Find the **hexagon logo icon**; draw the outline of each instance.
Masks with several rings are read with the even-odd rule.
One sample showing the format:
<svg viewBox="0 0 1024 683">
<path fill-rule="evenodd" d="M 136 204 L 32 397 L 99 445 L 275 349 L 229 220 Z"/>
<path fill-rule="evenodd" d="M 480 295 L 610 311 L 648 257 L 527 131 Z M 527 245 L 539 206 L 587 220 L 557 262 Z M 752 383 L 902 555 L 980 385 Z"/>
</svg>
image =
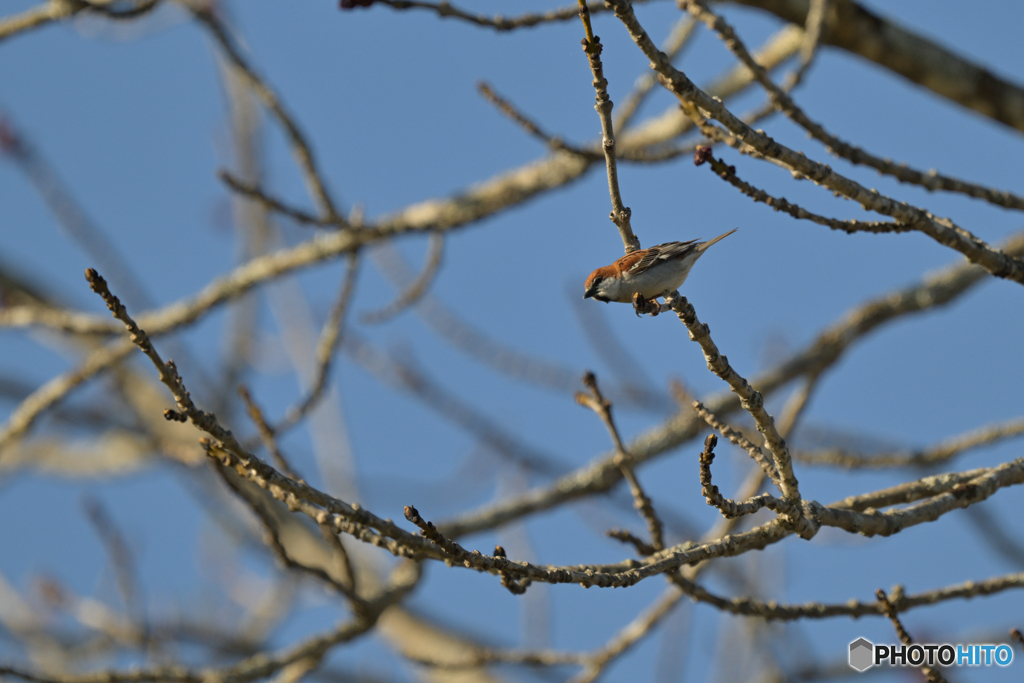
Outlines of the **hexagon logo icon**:
<svg viewBox="0 0 1024 683">
<path fill-rule="evenodd" d="M 873 644 L 864 638 L 859 638 L 849 644 L 849 665 L 860 673 L 873 666 Z"/>
</svg>

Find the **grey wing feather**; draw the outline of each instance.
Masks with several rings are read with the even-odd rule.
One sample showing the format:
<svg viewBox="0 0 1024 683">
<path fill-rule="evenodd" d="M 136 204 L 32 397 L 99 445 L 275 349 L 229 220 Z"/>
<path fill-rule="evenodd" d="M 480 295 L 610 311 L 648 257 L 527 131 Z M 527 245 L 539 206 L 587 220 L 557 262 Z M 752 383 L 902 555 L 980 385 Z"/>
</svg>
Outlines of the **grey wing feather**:
<svg viewBox="0 0 1024 683">
<path fill-rule="evenodd" d="M 692 251 L 695 247 L 696 240 L 684 242 L 671 242 L 657 245 L 649 249 L 647 254 L 639 261 L 630 268 L 629 272 L 633 274 L 639 274 L 657 263 L 657 262 L 682 256 Z"/>
</svg>

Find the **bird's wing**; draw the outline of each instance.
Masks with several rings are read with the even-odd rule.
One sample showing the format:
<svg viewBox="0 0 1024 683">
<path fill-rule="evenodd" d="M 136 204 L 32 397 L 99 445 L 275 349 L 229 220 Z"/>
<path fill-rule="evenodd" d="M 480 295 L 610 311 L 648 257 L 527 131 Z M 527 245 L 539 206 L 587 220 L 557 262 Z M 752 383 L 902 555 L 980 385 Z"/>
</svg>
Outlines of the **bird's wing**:
<svg viewBox="0 0 1024 683">
<path fill-rule="evenodd" d="M 684 256 L 695 249 L 697 240 L 692 240 L 685 242 L 670 242 L 653 246 L 646 250 L 643 256 L 628 268 L 628 272 L 634 275 L 642 273 L 659 262 Z"/>
</svg>

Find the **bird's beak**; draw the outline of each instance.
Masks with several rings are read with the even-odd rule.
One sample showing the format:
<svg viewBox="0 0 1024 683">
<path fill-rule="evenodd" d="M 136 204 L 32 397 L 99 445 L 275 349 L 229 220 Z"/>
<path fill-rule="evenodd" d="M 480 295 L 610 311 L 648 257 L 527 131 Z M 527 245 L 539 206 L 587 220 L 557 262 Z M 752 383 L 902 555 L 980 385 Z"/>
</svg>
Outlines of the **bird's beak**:
<svg viewBox="0 0 1024 683">
<path fill-rule="evenodd" d="M 591 288 L 586 290 L 583 298 L 585 299 L 593 297 L 596 292 L 596 288 L 592 287 Z"/>
</svg>

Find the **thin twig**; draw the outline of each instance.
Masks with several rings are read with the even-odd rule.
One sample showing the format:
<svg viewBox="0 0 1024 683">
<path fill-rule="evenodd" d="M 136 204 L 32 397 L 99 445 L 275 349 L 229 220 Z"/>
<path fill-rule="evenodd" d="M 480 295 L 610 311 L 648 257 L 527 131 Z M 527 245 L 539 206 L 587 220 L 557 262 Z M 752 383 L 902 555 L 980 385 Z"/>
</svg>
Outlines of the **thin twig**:
<svg viewBox="0 0 1024 683">
<path fill-rule="evenodd" d="M 830 508 L 838 510 L 853 510 L 862 511 L 906 504 L 925 499 L 929 499 L 950 491 L 979 477 L 993 474 L 993 468 L 976 468 L 971 470 L 929 476 L 857 496 L 851 496 L 832 504 Z"/>
<path fill-rule="evenodd" d="M 992 512 L 985 506 L 972 506 L 966 510 L 967 520 L 974 526 L 976 533 L 989 547 L 995 554 L 1015 566 L 1024 567 L 1024 544 L 1012 533 L 1017 530 L 1013 520 L 1003 518 Z"/>
<path fill-rule="evenodd" d="M 790 439 L 806 409 L 815 390 L 822 376 L 821 374 L 810 374 L 793 392 L 780 412 L 778 427 L 780 434 L 785 438 Z"/>
<path fill-rule="evenodd" d="M 631 92 L 627 94 L 619 108 L 619 113 L 613 119 L 614 129 L 621 132 L 629 126 L 641 105 L 658 83 L 656 76 L 649 71 L 645 71 L 637 80 Z M 675 60 L 696 34 L 694 30 L 697 25 L 693 18 L 684 16 L 677 21 L 662 45 L 661 49 L 670 60 Z"/>
<path fill-rule="evenodd" d="M 805 40 L 800 52 L 801 63 L 799 67 L 787 81 L 784 90 L 788 92 L 797 86 L 802 80 L 804 75 L 812 64 L 819 50 L 822 31 L 826 19 L 831 8 L 832 0 L 811 0 L 805 23 Z"/>
<path fill-rule="evenodd" d="M 717 438 L 714 434 L 710 434 L 705 441 L 704 449 L 699 458 L 701 491 L 708 505 L 715 507 L 727 518 L 731 519 L 754 513 L 766 507 L 780 514 L 792 518 L 799 517 L 800 513 L 793 505 L 775 498 L 769 494 L 763 494 L 751 498 L 745 502 L 739 504 L 734 500 L 725 498 L 712 482 L 711 467 L 715 456 L 714 449 L 717 443 Z"/>
<path fill-rule="evenodd" d="M 637 361 L 631 348 L 621 340 L 605 314 L 597 307 L 587 305 L 573 290 L 571 299 L 574 304 L 573 309 L 586 340 L 604 363 L 614 372 L 619 384 L 606 393 L 622 394 L 623 399 L 608 399 L 621 404 L 631 402 L 640 407 L 663 414 L 671 411 L 674 406 L 662 390 L 658 389 L 650 380 L 641 364 Z"/>
<path fill-rule="evenodd" d="M 754 201 L 766 204 L 775 210 L 784 212 L 797 219 L 809 221 L 851 234 L 858 232 L 879 233 L 896 233 L 913 231 L 910 227 L 889 221 L 876 221 L 840 220 L 813 213 L 783 198 L 777 198 L 739 178 L 736 174 L 735 166 L 728 165 L 710 154 L 710 148 L 698 147 L 695 156 L 695 164 L 699 166 L 706 162 L 711 170 L 721 178 L 731 184 Z M 694 109 L 685 105 L 681 107 L 696 121 L 704 119 Z M 709 130 L 707 126 L 697 123 L 705 132 Z"/>
<path fill-rule="evenodd" d="M 361 4 L 369 5 L 374 3 L 386 5 L 396 10 L 417 9 L 432 11 L 441 18 L 452 18 L 501 32 L 531 27 L 544 24 L 571 20 L 578 16 L 579 11 L 576 7 L 570 6 L 539 13 L 529 13 L 514 17 L 492 16 L 480 14 L 472 14 L 453 5 L 449 2 L 434 3 L 421 0 L 361 0 L 345 0 L 342 5 L 342 9 L 351 9 Z M 603 1 L 589 3 L 588 7 L 593 14 L 609 11 Z M 646 2 L 650 0 L 634 0 L 634 2 Z"/>
<path fill-rule="evenodd" d="M 444 248 L 445 239 L 443 233 L 432 233 L 429 238 L 428 249 L 423 268 L 419 275 L 391 302 L 385 306 L 374 311 L 363 312 L 360 316 L 360 321 L 366 324 L 378 324 L 388 321 L 419 302 L 427 292 L 440 269 Z"/>
<path fill-rule="evenodd" d="M 639 555 L 644 556 L 648 556 L 653 554 L 658 551 L 649 543 L 637 537 L 631 531 L 624 529 L 611 529 L 605 533 L 608 537 L 633 545 Z"/>
<path fill-rule="evenodd" d="M 670 307 L 688 329 L 691 339 L 700 345 L 709 369 L 727 383 L 740 400 L 741 406 L 753 417 L 759 431 L 765 439 L 765 444 L 772 456 L 779 479 L 780 489 L 787 500 L 795 506 L 799 506 L 801 498 L 787 444 L 777 430 L 772 417 L 764 408 L 762 395 L 751 387 L 749 383 L 731 367 L 726 357 L 720 354 L 710 335 L 709 327 L 699 321 L 693 307 L 685 297 L 673 295 Z"/>
<path fill-rule="evenodd" d="M 605 646 L 589 657 L 587 664 L 579 673 L 569 680 L 569 683 L 591 683 L 597 679 L 611 663 L 615 661 L 631 648 L 645 635 L 649 633 L 669 614 L 673 611 L 678 601 L 657 601 L 624 628 L 619 631 Z"/>
<path fill-rule="evenodd" d="M 134 6 L 126 9 L 113 9 L 97 2 L 94 0 L 78 0 L 87 4 L 90 10 L 104 16 L 105 18 L 115 20 L 133 20 L 145 15 L 157 7 L 160 0 L 136 0 Z"/>
<path fill-rule="evenodd" d="M 780 485 L 778 472 L 773 462 L 765 458 L 762 449 L 745 438 L 741 432 L 733 429 L 728 425 L 722 422 L 700 401 L 693 401 L 691 405 L 694 411 L 710 426 L 735 445 L 747 451 L 750 456 L 769 477 L 776 486 Z"/>
<path fill-rule="evenodd" d="M 418 511 L 414 506 L 405 506 L 404 513 L 406 519 L 421 529 L 421 534 L 453 558 L 461 560 L 469 565 L 476 559 L 486 558 L 495 562 L 503 586 L 515 595 L 523 595 L 532 582 L 532 578 L 518 578 L 500 565 L 508 563 L 506 552 L 502 546 L 496 546 L 492 558 L 487 558 L 477 551 L 469 552 L 455 541 L 445 538 L 430 521 L 424 520 Z"/>
<path fill-rule="evenodd" d="M 292 479 L 301 480 L 279 448 L 276 438 L 276 432 L 267 422 L 260 407 L 256 403 L 245 385 L 240 385 L 237 390 L 239 396 L 245 404 L 248 414 L 257 428 L 258 433 L 264 447 L 271 456 L 279 470 Z"/>
<path fill-rule="evenodd" d="M 875 592 L 879 602 L 879 607 L 890 620 L 901 642 L 906 646 L 913 645 L 913 640 L 902 624 L 898 616 L 898 612 L 890 601 L 884 590 L 879 589 Z M 925 665 L 921 667 L 921 671 L 931 683 L 946 683 L 938 668 Z"/>
<path fill-rule="evenodd" d="M 579 0 L 579 13 L 584 25 L 586 36 L 582 43 L 593 74 L 593 84 L 596 94 L 595 108 L 599 115 L 602 127 L 602 148 L 604 152 L 612 209 L 610 217 L 619 231 L 627 254 L 640 248 L 640 243 L 631 228 L 630 220 L 631 212 L 623 203 L 618 180 L 614 130 L 614 126 L 611 114 L 613 105 L 607 90 L 608 83 L 603 74 L 603 68 L 600 56 L 603 48 L 598 37 L 594 35 L 591 24 L 589 8 L 585 0 Z"/>
<path fill-rule="evenodd" d="M 866 455 L 854 453 L 841 449 L 828 449 L 816 451 L 793 451 L 793 458 L 799 462 L 814 465 L 826 465 L 852 469 L 910 467 L 928 467 L 947 462 L 968 450 L 996 443 L 1002 440 L 1024 435 L 1024 417 L 985 426 L 966 433 L 946 439 L 931 447 L 919 450 Z"/>
<path fill-rule="evenodd" d="M 120 326 L 113 322 L 105 319 L 98 319 L 95 315 L 45 306 L 31 305 L 17 305 L 6 307 L 0 307 L 0 328 L 42 327 L 72 334 L 89 335 L 101 335 L 116 334 L 120 332 Z"/>
<path fill-rule="evenodd" d="M 185 4 L 214 37 L 231 63 L 238 69 L 255 93 L 284 129 L 299 167 L 303 174 L 308 190 L 320 208 L 322 218 L 344 227 L 348 224 L 337 208 L 316 165 L 313 152 L 304 135 L 273 89 L 261 78 L 243 56 L 242 51 L 231 36 L 228 29 L 215 13 L 214 6 L 194 0 L 187 0 Z"/>
<path fill-rule="evenodd" d="M 271 196 L 262 189 L 254 185 L 248 184 L 223 168 L 218 174 L 219 178 L 231 189 L 236 192 L 260 203 L 263 208 L 287 216 L 300 224 L 320 226 L 334 225 L 340 227 L 344 224 L 339 221 L 320 218 L 295 207 L 288 205 L 282 201 Z"/>
<path fill-rule="evenodd" d="M 220 464 L 215 457 L 211 457 L 210 461 L 214 471 L 225 485 L 230 490 L 252 510 L 261 523 L 265 531 L 265 542 L 286 567 L 314 576 L 344 595 L 352 604 L 357 613 L 361 613 L 367 609 L 368 603 L 353 591 L 350 584 L 342 582 L 322 568 L 308 565 L 292 557 L 281 540 L 277 524 L 272 513 L 266 507 L 266 502 L 241 486 L 238 478 L 230 475 L 225 467 Z"/>
<path fill-rule="evenodd" d="M 805 20 L 804 38 L 800 50 L 800 64 L 798 68 L 789 74 L 781 87 L 782 91 L 788 93 L 794 89 L 800 84 L 812 65 L 820 49 L 821 34 L 833 0 L 809 0 L 810 5 Z M 758 120 L 778 110 L 770 97 L 768 102 L 749 116 L 743 119 L 749 123 L 751 119 Z M 755 59 L 759 63 L 764 63 Z"/>
<path fill-rule="evenodd" d="M 149 628 L 147 623 L 145 603 L 139 587 L 136 562 L 126 540 L 99 500 L 87 496 L 83 501 L 86 516 L 95 528 L 110 556 L 126 611 L 129 617 L 139 631 L 140 641 L 144 644 L 148 639 Z"/>
<path fill-rule="evenodd" d="M 348 590 L 353 594 L 358 594 L 359 585 L 356 571 L 344 543 L 340 537 L 329 524 L 319 524 L 322 536 L 331 548 L 339 567 Z"/>
<path fill-rule="evenodd" d="M 589 408 L 599 416 L 611 436 L 616 452 L 616 463 L 620 469 L 628 485 L 634 501 L 634 506 L 647 525 L 651 540 L 651 546 L 656 552 L 664 549 L 663 525 L 655 511 L 651 501 L 644 491 L 636 475 L 633 463 L 623 443 L 611 414 L 611 403 L 604 398 L 599 389 L 595 375 L 591 372 L 587 372 L 582 379 L 590 393 L 577 392 L 576 397 L 577 403 Z"/>
<path fill-rule="evenodd" d="M 695 600 L 709 604 L 720 610 L 736 615 L 753 616 L 772 621 L 790 621 L 802 619 L 823 619 L 841 616 L 859 617 L 864 616 L 885 616 L 884 609 L 877 600 L 869 601 L 851 600 L 833 604 L 814 602 L 790 605 L 744 597 L 728 598 L 717 595 L 692 582 L 687 582 L 686 593 Z M 897 612 L 905 612 L 918 607 L 929 606 L 956 599 L 968 599 L 980 596 L 996 594 L 1004 591 L 1024 589 L 1024 573 L 1016 573 L 980 581 L 969 581 L 913 595 L 905 595 L 899 587 L 893 590 L 890 603 Z"/>
<path fill-rule="evenodd" d="M 305 397 L 297 404 L 289 408 L 283 418 L 274 428 L 275 433 L 284 432 L 297 424 L 313 409 L 324 394 L 333 360 L 344 336 L 346 315 L 354 294 L 360 260 L 358 253 L 352 253 L 347 260 L 345 277 L 342 279 L 341 288 L 321 331 L 315 352 L 316 369 L 311 388 Z"/>
<path fill-rule="evenodd" d="M 0 431 L 0 453 L 27 432 L 38 417 L 44 412 L 54 406 L 74 389 L 99 373 L 107 369 L 130 354 L 134 348 L 133 344 L 126 340 L 120 340 L 90 352 L 80 364 L 71 370 L 53 378 L 39 387 L 17 405 Z"/>
<path fill-rule="evenodd" d="M 478 91 L 491 103 L 528 133 L 539 140 L 553 151 L 564 151 L 594 161 L 604 158 L 602 154 L 567 144 L 559 137 L 553 136 L 543 130 L 538 124 L 521 112 L 509 101 L 495 92 L 486 82 L 480 81 L 477 85 Z"/>
</svg>

